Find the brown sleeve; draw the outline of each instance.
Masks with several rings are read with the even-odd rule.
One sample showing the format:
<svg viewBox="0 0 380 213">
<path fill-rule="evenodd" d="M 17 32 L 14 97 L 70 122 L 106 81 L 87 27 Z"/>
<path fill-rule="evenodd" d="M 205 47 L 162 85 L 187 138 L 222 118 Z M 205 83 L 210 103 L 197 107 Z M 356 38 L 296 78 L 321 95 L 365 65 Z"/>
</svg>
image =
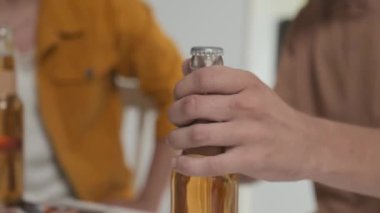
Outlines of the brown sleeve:
<svg viewBox="0 0 380 213">
<path fill-rule="evenodd" d="M 286 35 L 281 52 L 275 90 L 280 97 L 286 102 L 293 107 L 298 107 L 299 104 L 297 99 L 304 84 L 300 84 L 300 81 L 305 78 L 304 74 L 306 70 L 301 70 L 309 68 L 310 57 L 308 53 L 310 46 L 310 40 L 307 34 L 311 27 L 312 15 L 309 4 L 305 8 L 304 7 L 290 26 Z"/>
</svg>

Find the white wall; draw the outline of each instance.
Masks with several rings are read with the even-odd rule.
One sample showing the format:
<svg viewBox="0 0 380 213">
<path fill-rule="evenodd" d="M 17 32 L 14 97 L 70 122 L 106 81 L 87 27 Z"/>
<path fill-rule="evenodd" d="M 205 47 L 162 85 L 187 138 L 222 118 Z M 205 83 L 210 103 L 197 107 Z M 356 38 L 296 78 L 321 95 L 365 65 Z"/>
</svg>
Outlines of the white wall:
<svg viewBox="0 0 380 213">
<path fill-rule="evenodd" d="M 247 67 L 260 77 L 265 82 L 271 86 L 273 86 L 275 81 L 276 62 L 277 54 L 277 45 L 278 21 L 282 18 L 293 18 L 299 10 L 306 2 L 306 0 L 251 0 L 249 7 L 248 24 L 249 28 L 247 32 L 248 36 L 246 48 L 247 46 L 245 57 L 246 57 Z"/>
<path fill-rule="evenodd" d="M 277 41 L 277 22 L 279 17 L 292 17 L 305 0 L 184 0 L 150 0 L 149 2 L 154 10 L 159 21 L 163 28 L 176 42 L 184 57 L 188 57 L 190 48 L 199 45 L 207 45 L 220 46 L 225 49 L 225 64 L 229 66 L 252 70 L 267 84 L 273 85 L 275 77 L 275 65 Z M 239 213 L 276 213 L 280 212 L 298 213 L 313 212 L 315 205 L 312 188 L 310 182 L 300 182 L 296 183 L 262 183 L 240 187 Z M 169 212 L 167 205 L 162 212 Z"/>
<path fill-rule="evenodd" d="M 225 64 L 229 66 L 242 67 L 244 58 L 242 52 L 245 36 L 245 9 L 248 5 L 247 0 L 150 0 L 159 21 L 168 34 L 176 41 L 178 46 L 182 52 L 184 57 L 188 57 L 191 46 L 205 45 L 220 46 L 225 49 Z"/>
</svg>

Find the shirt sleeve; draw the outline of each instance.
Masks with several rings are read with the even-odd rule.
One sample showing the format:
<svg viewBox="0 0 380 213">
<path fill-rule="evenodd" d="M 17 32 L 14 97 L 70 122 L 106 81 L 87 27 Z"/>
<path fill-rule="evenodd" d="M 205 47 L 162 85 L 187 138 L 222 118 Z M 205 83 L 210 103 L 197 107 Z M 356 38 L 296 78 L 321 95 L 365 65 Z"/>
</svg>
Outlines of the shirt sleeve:
<svg viewBox="0 0 380 213">
<path fill-rule="evenodd" d="M 117 34 L 119 43 L 117 45 L 120 49 L 121 61 L 120 69 L 121 74 L 128 75 L 133 75 L 139 78 L 141 89 L 145 94 L 154 99 L 159 113 L 156 130 L 158 140 L 164 137 L 174 128 L 168 119 L 168 115 L 167 111 L 173 100 L 173 91 L 176 83 L 182 78 L 182 74 L 181 70 L 182 60 L 174 44 L 161 30 L 155 20 L 151 11 L 148 6 L 139 0 L 114 0 L 114 10 L 116 17 L 115 27 Z"/>
<path fill-rule="evenodd" d="M 298 108 L 299 106 L 299 100 L 300 90 L 305 87 L 304 83 L 299 84 L 308 78 L 304 77 L 310 68 L 309 46 L 310 42 L 308 36 L 301 31 L 307 31 L 310 26 L 310 15 L 305 6 L 290 25 L 282 46 L 275 89 L 276 93 L 287 103 L 293 107 Z"/>
<path fill-rule="evenodd" d="M 296 62 L 295 61 L 293 57 L 291 48 L 288 40 L 286 40 L 282 48 L 281 55 L 275 88 L 276 93 L 286 102 L 294 107 L 295 103 L 295 94 L 296 90 L 295 85 L 296 78 L 295 73 L 294 74 L 296 67 L 292 64 Z"/>
</svg>

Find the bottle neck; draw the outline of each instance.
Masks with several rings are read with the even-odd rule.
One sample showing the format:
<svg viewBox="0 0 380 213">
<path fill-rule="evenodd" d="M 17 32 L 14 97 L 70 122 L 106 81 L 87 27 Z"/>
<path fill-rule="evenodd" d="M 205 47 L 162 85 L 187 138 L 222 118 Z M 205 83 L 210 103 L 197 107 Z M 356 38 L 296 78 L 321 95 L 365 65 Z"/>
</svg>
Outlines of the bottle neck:
<svg viewBox="0 0 380 213">
<path fill-rule="evenodd" d="M 0 95 L 6 95 L 6 96 L 10 95 L 14 95 L 16 92 L 16 88 L 15 69 L 13 53 L 13 44 L 12 33 L 10 29 L 5 27 L 0 27 Z"/>
<path fill-rule="evenodd" d="M 17 94 L 16 93 L 16 82 L 15 71 L 14 60 L 13 56 L 9 54 L 10 55 L 0 55 L 0 95 L 7 95 L 5 96 Z"/>
<path fill-rule="evenodd" d="M 192 56 L 190 62 L 190 68 L 192 71 L 206 67 L 214 66 L 218 65 L 221 66 L 225 63 L 223 63 L 223 58 L 221 54 L 224 51 L 220 48 L 201 47 L 197 47 L 192 49 Z M 224 153 L 226 148 L 222 147 L 199 147 L 201 148 L 196 148 L 188 149 L 184 150 L 183 153 L 185 155 L 190 155 L 209 156 L 213 156 Z M 196 123 L 209 123 L 209 121 L 196 121 Z M 215 50 L 217 50 L 217 52 L 213 54 L 209 52 Z"/>
</svg>

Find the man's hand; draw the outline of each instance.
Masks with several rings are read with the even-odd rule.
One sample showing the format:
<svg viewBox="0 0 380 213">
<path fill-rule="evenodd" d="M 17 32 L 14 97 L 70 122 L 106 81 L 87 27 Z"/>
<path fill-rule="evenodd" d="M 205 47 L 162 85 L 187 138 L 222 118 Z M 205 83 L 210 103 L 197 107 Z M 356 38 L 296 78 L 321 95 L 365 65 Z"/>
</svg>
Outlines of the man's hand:
<svg viewBox="0 0 380 213">
<path fill-rule="evenodd" d="M 249 176 L 253 178 L 273 181 L 277 180 L 286 181 L 306 178 L 308 172 L 313 166 L 313 156 L 311 151 L 314 147 L 307 133 L 312 127 L 308 125 L 308 117 L 299 112 L 294 110 L 285 103 L 269 88 L 254 75 L 248 72 L 221 66 L 216 66 L 197 70 L 189 74 L 176 85 L 175 96 L 176 101 L 170 110 L 170 119 L 178 128 L 171 133 L 168 138 L 168 143 L 176 149 L 184 149 L 207 146 L 220 146 L 227 147 L 226 153 L 209 157 L 179 156 L 173 159 L 173 165 L 176 170 L 187 175 L 200 176 L 210 176 L 237 173 Z M 196 120 L 205 120 L 211 123 L 192 124 Z M 189 73 L 188 67 L 186 63 L 184 72 Z"/>
<path fill-rule="evenodd" d="M 204 157 L 188 156 L 179 156 L 173 159 L 173 165 L 176 170 L 187 175 L 200 176 L 211 176 L 235 173 L 245 175 L 259 180 L 278 181 L 288 181 L 304 179 L 310 179 L 320 183 L 340 189 L 380 198 L 380 171 L 379 167 L 380 157 L 380 129 L 358 126 L 326 120 L 309 116 L 293 109 L 282 101 L 276 94 L 251 73 L 245 71 L 219 66 L 205 68 L 189 73 L 188 62 L 183 70 L 188 74 L 183 80 L 179 82 L 175 90 L 176 101 L 170 110 L 170 120 L 180 128 L 171 133 L 167 139 L 169 144 L 176 149 L 184 149 L 207 146 L 222 146 L 227 148 L 225 153 L 215 156 Z M 210 121 L 210 123 L 195 123 L 199 121 Z"/>
</svg>

